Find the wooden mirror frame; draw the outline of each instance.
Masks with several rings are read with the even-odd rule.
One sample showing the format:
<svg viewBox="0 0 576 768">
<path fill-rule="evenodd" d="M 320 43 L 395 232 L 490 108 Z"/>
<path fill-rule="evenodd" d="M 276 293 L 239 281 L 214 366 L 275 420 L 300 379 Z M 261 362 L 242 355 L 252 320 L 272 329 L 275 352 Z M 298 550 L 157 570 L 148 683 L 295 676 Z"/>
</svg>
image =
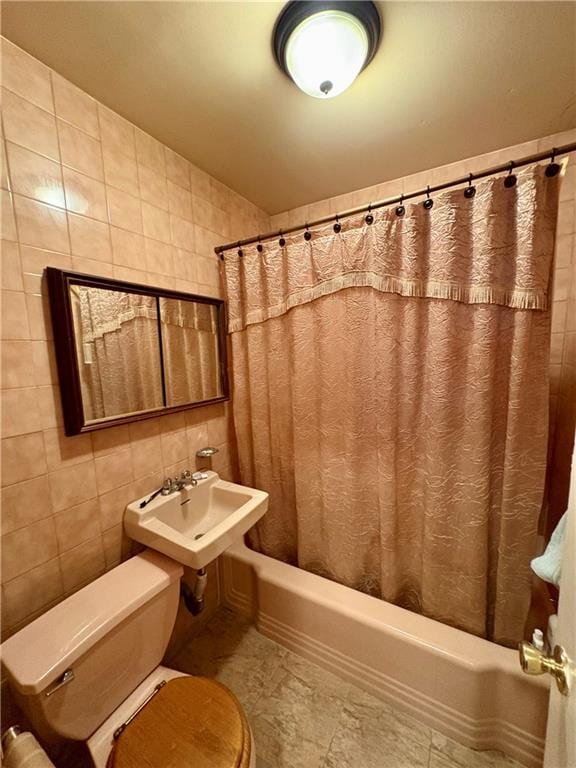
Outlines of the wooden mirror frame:
<svg viewBox="0 0 576 768">
<path fill-rule="evenodd" d="M 63 414 L 66 435 L 70 436 L 190 409 L 223 402 L 229 400 L 229 385 L 226 349 L 226 319 L 225 302 L 220 299 L 127 282 L 48 267 L 46 271 Z M 75 333 L 69 287 L 75 285 L 140 294 L 160 298 L 170 298 L 212 305 L 216 307 L 218 327 L 219 359 L 222 396 L 174 406 L 165 406 L 146 411 L 89 421 L 85 419 L 75 339 Z M 159 315 L 158 326 L 160 353 L 160 372 L 164 401 L 166 391 L 160 320 Z"/>
</svg>

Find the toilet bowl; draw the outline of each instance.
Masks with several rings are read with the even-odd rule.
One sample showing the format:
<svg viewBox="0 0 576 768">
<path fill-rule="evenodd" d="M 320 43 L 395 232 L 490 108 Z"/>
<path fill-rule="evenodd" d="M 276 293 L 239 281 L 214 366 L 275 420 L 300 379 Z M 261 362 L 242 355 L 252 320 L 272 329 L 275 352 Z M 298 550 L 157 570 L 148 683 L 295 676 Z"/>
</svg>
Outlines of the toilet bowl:
<svg viewBox="0 0 576 768">
<path fill-rule="evenodd" d="M 182 566 L 159 553 L 147 550 L 105 574 L 25 627 L 2 645 L 2 660 L 14 698 L 29 718 L 38 738 L 54 750 L 62 740 L 85 741 L 96 768 L 126 768 L 137 765 L 207 768 L 254 768 L 255 752 L 249 726 L 238 701 L 229 690 L 214 680 L 189 676 L 161 665 L 177 614 Z"/>
</svg>

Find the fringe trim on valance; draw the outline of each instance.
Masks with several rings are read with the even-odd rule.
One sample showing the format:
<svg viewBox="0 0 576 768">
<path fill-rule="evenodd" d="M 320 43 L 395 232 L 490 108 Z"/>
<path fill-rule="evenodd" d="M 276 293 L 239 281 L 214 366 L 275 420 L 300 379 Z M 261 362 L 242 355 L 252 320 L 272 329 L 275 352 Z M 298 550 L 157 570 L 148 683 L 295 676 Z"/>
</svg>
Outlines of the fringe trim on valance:
<svg viewBox="0 0 576 768">
<path fill-rule="evenodd" d="M 501 305 L 523 310 L 547 310 L 548 300 L 545 292 L 529 289 L 509 289 L 502 286 L 482 285 L 469 285 L 457 283 L 412 280 L 389 276 L 383 276 L 370 272 L 355 272 L 338 276 L 310 288 L 295 292 L 284 301 L 272 306 L 249 312 L 245 318 L 231 319 L 228 326 L 228 333 L 240 331 L 250 325 L 257 324 L 284 314 L 292 308 L 351 287 L 370 287 L 380 292 L 393 293 L 408 297 L 448 299 L 471 304 L 484 303 Z"/>
<path fill-rule="evenodd" d="M 144 306 L 140 306 L 129 309 L 117 315 L 106 322 L 98 323 L 91 332 L 84 332 L 84 342 L 90 343 L 108 334 L 119 330 L 123 324 L 138 318 L 146 318 L 157 322 L 157 315 L 155 307 L 152 308 Z"/>
</svg>

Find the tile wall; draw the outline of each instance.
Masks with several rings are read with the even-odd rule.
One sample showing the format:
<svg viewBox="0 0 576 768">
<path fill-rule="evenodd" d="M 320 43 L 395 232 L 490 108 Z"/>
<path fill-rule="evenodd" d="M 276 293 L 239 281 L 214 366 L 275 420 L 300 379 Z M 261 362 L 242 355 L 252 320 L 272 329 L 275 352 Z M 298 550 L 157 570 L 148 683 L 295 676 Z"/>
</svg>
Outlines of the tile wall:
<svg viewBox="0 0 576 768">
<path fill-rule="evenodd" d="M 288 226 L 432 184 L 576 139 L 576 131 L 527 143 L 298 208 L 272 218 L 110 110 L 8 41 L 2 40 L 2 348 L 2 621 L 4 637 L 121 561 L 130 552 L 121 524 L 125 503 L 156 488 L 163 476 L 193 464 L 196 449 L 209 442 L 221 448 L 213 467 L 227 477 L 233 470 L 228 406 L 213 406 L 70 438 L 64 437 L 58 384 L 43 271 L 47 265 L 214 296 L 220 296 L 218 264 L 212 250 L 216 244 L 275 228 Z M 557 472 L 550 477 L 551 498 L 561 508 L 573 435 L 576 370 L 575 170 L 572 164 L 563 183 L 555 269 L 551 369 L 552 455 Z"/>
<path fill-rule="evenodd" d="M 125 503 L 157 488 L 163 476 L 194 465 L 196 449 L 210 443 L 220 448 L 212 467 L 227 477 L 232 471 L 228 406 L 212 406 L 74 437 L 64 437 L 58 382 L 43 270 L 49 266 L 220 297 L 219 266 L 212 248 L 217 244 L 269 229 L 268 215 L 95 100 L 3 38 L 2 43 L 2 267 L 1 344 L 2 571 L 3 637 L 8 635 L 121 561 L 131 551 L 121 529 Z"/>
</svg>

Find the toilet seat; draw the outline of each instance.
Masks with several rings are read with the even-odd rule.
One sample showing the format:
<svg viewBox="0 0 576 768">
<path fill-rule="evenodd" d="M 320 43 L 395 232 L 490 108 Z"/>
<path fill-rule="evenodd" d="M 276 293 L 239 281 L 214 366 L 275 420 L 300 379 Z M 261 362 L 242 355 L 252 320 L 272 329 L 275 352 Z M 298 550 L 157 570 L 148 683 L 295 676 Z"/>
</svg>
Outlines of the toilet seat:
<svg viewBox="0 0 576 768">
<path fill-rule="evenodd" d="M 229 690 L 216 681 L 199 677 L 178 677 L 168 681 L 138 714 L 118 738 L 108 760 L 108 768 L 246 768 L 250 765 L 251 739 L 247 721 L 239 703 Z"/>
</svg>

